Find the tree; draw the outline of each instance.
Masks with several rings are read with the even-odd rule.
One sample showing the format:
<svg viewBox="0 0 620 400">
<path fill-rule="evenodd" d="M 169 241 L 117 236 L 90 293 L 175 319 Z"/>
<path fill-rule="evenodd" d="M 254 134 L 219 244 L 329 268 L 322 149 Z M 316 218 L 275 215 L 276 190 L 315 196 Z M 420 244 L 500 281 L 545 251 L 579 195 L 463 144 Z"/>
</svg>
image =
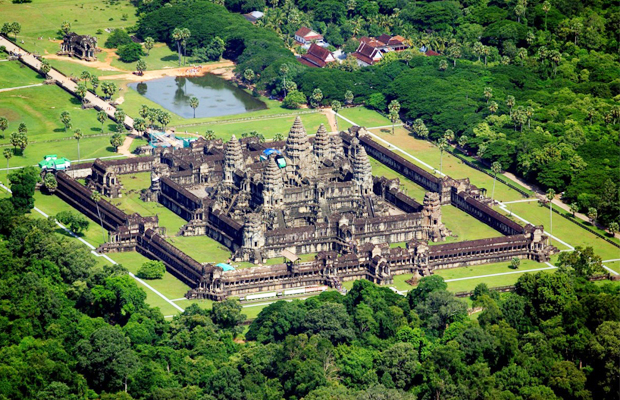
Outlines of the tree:
<svg viewBox="0 0 620 400">
<path fill-rule="evenodd" d="M 147 65 L 145 61 L 141 59 L 136 63 L 136 70 L 141 77 L 147 69 Z"/>
<path fill-rule="evenodd" d="M 460 59 L 462 55 L 461 51 L 461 47 L 457 44 L 453 44 L 453 45 L 449 47 L 446 51 L 446 55 L 453 60 L 453 67 L 456 67 L 456 62 L 459 57 Z"/>
<path fill-rule="evenodd" d="M 138 113 L 141 118 L 146 119 L 148 118 L 150 109 L 149 108 L 147 105 L 142 104 L 140 108 Z"/>
<path fill-rule="evenodd" d="M 288 64 L 285 63 L 280 66 L 279 73 L 281 77 L 283 84 L 282 83 L 282 88 L 284 91 L 284 97 L 288 96 L 287 95 L 286 88 L 286 79 L 289 72 L 289 68 Z"/>
<path fill-rule="evenodd" d="M 513 257 L 511 261 L 511 268 L 514 269 L 518 269 L 520 265 L 521 261 L 518 257 Z"/>
<path fill-rule="evenodd" d="M 437 141 L 437 146 L 440 151 L 440 174 L 444 174 L 442 172 L 442 166 L 443 152 L 447 149 L 448 145 L 448 144 L 447 140 L 443 137 Z"/>
<path fill-rule="evenodd" d="M 96 205 L 98 216 L 100 220 L 100 225 L 102 229 L 103 242 L 105 243 L 106 241 L 105 232 L 99 206 L 99 202 L 100 202 L 102 198 L 101 194 L 97 191 L 93 191 L 91 194 L 91 199 Z"/>
<path fill-rule="evenodd" d="M 476 42 L 473 46 L 473 54 L 477 56 L 478 58 L 478 62 L 480 62 L 482 54 L 484 53 L 484 45 L 480 42 Z"/>
<path fill-rule="evenodd" d="M 443 137 L 447 142 L 453 142 L 455 138 L 454 130 L 453 132 L 451 129 L 448 129 L 444 132 Z"/>
<path fill-rule="evenodd" d="M 114 113 L 114 118 L 116 121 L 116 122 L 120 124 L 124 124 L 125 118 L 126 118 L 126 114 L 120 107 L 116 109 Z"/>
<path fill-rule="evenodd" d="M 21 31 L 21 24 L 17 22 L 12 22 L 11 25 L 11 32 L 13 32 L 15 36 L 14 37 L 17 42 L 17 36 Z"/>
<path fill-rule="evenodd" d="M 510 111 L 510 115 L 512 118 L 512 108 L 514 107 L 515 103 L 515 97 L 511 95 L 508 95 L 506 98 L 506 105 L 509 107 Z"/>
<path fill-rule="evenodd" d="M 147 50 L 147 54 L 145 55 L 149 56 L 150 54 L 150 50 L 154 47 L 155 43 L 154 39 L 151 37 L 146 37 L 144 41 L 144 48 Z"/>
<path fill-rule="evenodd" d="M 70 22 L 65 20 L 61 23 L 61 27 L 60 28 L 62 32 L 66 35 L 71 29 L 71 24 Z"/>
<path fill-rule="evenodd" d="M 520 23 L 521 16 L 522 16 L 525 14 L 526 10 L 526 8 L 522 1 L 520 2 L 515 6 L 514 11 L 517 16 L 518 23 Z"/>
<path fill-rule="evenodd" d="M 178 28 L 174 28 L 171 35 L 173 40 L 175 41 L 177 45 L 178 57 L 178 62 L 179 68 L 181 65 L 181 43 L 183 39 L 182 29 Z"/>
<path fill-rule="evenodd" d="M 216 36 L 212 40 L 206 49 L 205 53 L 208 59 L 212 61 L 219 61 L 221 58 L 225 49 L 225 43 L 220 37 Z"/>
<path fill-rule="evenodd" d="M 11 157 L 12 159 L 13 153 L 14 152 L 10 149 L 6 148 L 3 150 L 3 154 L 7 161 L 7 173 L 8 175 L 9 165 L 9 161 Z"/>
<path fill-rule="evenodd" d="M 74 137 L 77 141 L 78 151 L 78 163 L 80 159 L 80 140 L 83 138 L 83 134 L 81 130 L 80 129 L 76 129 L 74 132 Z"/>
<path fill-rule="evenodd" d="M 485 87 L 484 90 L 484 96 L 486 99 L 487 104 L 488 104 L 490 99 L 491 99 L 493 95 L 492 94 L 492 88 L 488 87 Z"/>
<path fill-rule="evenodd" d="M 160 261 L 154 261 L 150 260 L 145 262 L 144 262 L 138 271 L 136 275 L 142 279 L 159 279 L 163 278 L 164 274 L 165 274 L 166 270 L 164 263 Z"/>
<path fill-rule="evenodd" d="M 498 106 L 497 102 L 493 101 L 491 101 L 488 106 L 489 111 L 493 114 L 498 111 Z"/>
<path fill-rule="evenodd" d="M 123 135 L 122 135 L 119 133 L 115 133 L 110 139 L 110 143 L 114 148 L 116 153 L 117 151 L 118 153 L 118 148 L 123 145 L 124 140 Z"/>
<path fill-rule="evenodd" d="M 244 71 L 243 76 L 243 77 L 246 83 L 250 84 L 254 81 L 255 77 L 255 74 L 253 70 L 249 68 L 248 68 Z"/>
<path fill-rule="evenodd" d="M 292 109 L 296 109 L 307 102 L 306 96 L 300 91 L 292 91 L 285 97 L 282 104 L 284 108 Z"/>
<path fill-rule="evenodd" d="M 80 235 L 88 229 L 90 223 L 88 219 L 82 214 L 71 211 L 63 211 L 54 216 L 58 221 L 69 227 L 70 230 L 78 235 Z M 53 176 L 53 174 L 48 174 L 48 175 Z"/>
<path fill-rule="evenodd" d="M 27 134 L 28 130 L 26 124 L 22 122 L 22 123 L 19 124 L 18 129 L 18 133 L 23 134 Z"/>
<path fill-rule="evenodd" d="M 584 248 L 579 246 L 573 251 L 560 253 L 558 260 L 557 266 L 562 269 L 566 269 L 570 268 L 576 276 L 586 278 L 586 279 L 597 273 L 603 273 L 602 258 L 594 253 L 593 248 L 589 246 Z"/>
<path fill-rule="evenodd" d="M 397 120 L 398 122 L 400 109 L 401 108 L 400 104 L 397 100 L 393 100 L 389 103 L 388 108 L 389 116 L 392 123 L 392 135 L 394 135 L 395 124 Z"/>
<path fill-rule="evenodd" d="M 221 302 L 214 303 L 211 312 L 211 317 L 214 323 L 218 325 L 221 329 L 229 330 L 235 333 L 240 333 L 240 325 L 246 320 L 246 315 L 241 314 L 242 308 L 238 300 L 234 299 L 227 299 Z"/>
<path fill-rule="evenodd" d="M 108 117 L 108 116 L 106 112 L 107 111 L 101 110 L 97 113 L 97 119 L 101 124 L 101 132 L 103 132 L 103 126 L 106 121 L 107 121 Z"/>
<path fill-rule="evenodd" d="M 608 230 L 611 236 L 613 237 L 619 230 L 619 224 L 616 222 L 614 221 L 608 224 Z"/>
<path fill-rule="evenodd" d="M 18 169 L 8 174 L 8 178 L 12 194 L 11 200 L 14 208 L 18 213 L 23 214 L 33 209 L 34 207 L 34 196 L 36 185 L 40 180 L 39 171 L 31 166 Z"/>
<path fill-rule="evenodd" d="M 323 94 L 321 89 L 320 88 L 316 88 L 313 92 L 310 99 L 310 103 L 313 108 L 317 108 L 320 107 L 323 98 Z"/>
<path fill-rule="evenodd" d="M 571 203 L 570 206 L 570 210 L 572 214 L 573 217 L 575 217 L 575 215 L 579 210 L 579 205 L 576 203 Z"/>
<path fill-rule="evenodd" d="M 545 31 L 547 31 L 547 18 L 548 14 L 551 9 L 551 5 L 549 1 L 544 1 L 542 5 L 542 9 L 545 14 L 545 22 L 544 20 Z"/>
<path fill-rule="evenodd" d="M 449 325 L 467 318 L 467 303 L 456 299 L 451 293 L 444 290 L 430 292 L 427 299 L 420 303 L 415 308 L 416 312 L 419 316 L 423 324 L 433 336 L 440 336 Z"/>
<path fill-rule="evenodd" d="M 204 135 L 206 140 L 214 140 L 216 138 L 215 133 L 213 130 L 207 130 Z"/>
<path fill-rule="evenodd" d="M 196 109 L 199 105 L 199 99 L 196 97 L 191 97 L 189 101 L 189 104 L 192 109 L 193 109 L 194 117 L 195 119 L 195 111 Z"/>
<path fill-rule="evenodd" d="M 555 190 L 554 190 L 551 188 L 549 188 L 546 193 L 546 197 L 549 203 L 550 226 L 550 228 L 549 232 L 552 233 L 552 202 L 555 197 Z"/>
<path fill-rule="evenodd" d="M 85 101 L 85 97 L 88 92 L 87 88 L 84 83 L 79 83 L 81 84 L 78 84 L 76 89 L 75 92 L 78 97 L 82 103 L 82 105 Z"/>
<path fill-rule="evenodd" d="M 84 81 L 84 84 L 91 79 L 91 74 L 87 71 L 82 71 L 80 75 L 80 79 Z"/>
<path fill-rule="evenodd" d="M 165 131 L 168 124 L 170 123 L 171 117 L 170 113 L 166 111 L 161 111 L 161 109 L 158 113 L 157 118 L 158 121 L 161 125 L 164 131 Z"/>
<path fill-rule="evenodd" d="M 67 111 L 63 111 L 60 116 L 60 120 L 63 125 L 64 125 L 65 131 L 66 133 L 69 128 L 72 126 L 70 113 Z"/>
<path fill-rule="evenodd" d="M 147 129 L 147 125 L 145 120 L 142 118 L 136 118 L 135 120 L 134 118 L 133 128 L 138 132 L 141 134 L 145 134 L 144 133 Z"/>
<path fill-rule="evenodd" d="M 525 114 L 527 117 L 528 129 L 530 129 L 531 118 L 533 117 L 534 112 L 534 108 L 530 106 L 528 106 L 525 110 Z"/>
<path fill-rule="evenodd" d="M 517 58 L 519 58 L 521 62 L 521 66 L 523 67 L 525 59 L 527 59 L 528 54 L 527 53 L 527 49 L 523 48 L 519 48 L 517 52 Z"/>
<path fill-rule="evenodd" d="M 590 223 L 594 225 L 596 220 L 598 216 L 598 212 L 596 208 L 592 207 L 591 206 L 588 210 L 587 215 L 590 221 Z"/>
<path fill-rule="evenodd" d="M 118 29 L 114 29 L 109 36 L 104 45 L 107 48 L 117 48 L 117 49 L 121 46 L 126 45 L 132 43 L 132 41 L 125 29 L 120 28 Z"/>
<path fill-rule="evenodd" d="M 428 129 L 422 120 L 423 119 L 416 119 L 413 124 L 412 127 L 412 131 L 418 136 L 424 139 L 428 138 L 429 133 Z"/>
<path fill-rule="evenodd" d="M 492 200 L 494 200 L 494 193 L 497 175 L 500 173 L 501 173 L 502 169 L 501 163 L 497 161 L 496 161 L 492 163 L 491 168 L 492 171 L 494 175 L 493 185 L 492 196 Z"/>
<path fill-rule="evenodd" d="M 419 304 L 426 300 L 431 293 L 437 291 L 443 291 L 447 289 L 447 284 L 441 276 L 437 275 L 430 275 L 421 279 L 417 287 L 409 291 L 407 295 L 408 300 L 411 308 L 415 308 Z"/>
<path fill-rule="evenodd" d="M 352 91 L 348 90 L 345 93 L 344 97 L 345 99 L 345 104 L 350 105 L 353 103 L 354 97 Z"/>
<path fill-rule="evenodd" d="M 91 75 L 90 82 L 91 82 L 91 86 L 93 90 L 93 91 L 96 95 L 97 88 L 98 88 L 100 83 L 99 78 L 95 75 Z"/>
<path fill-rule="evenodd" d="M 51 68 L 51 67 L 48 61 L 42 58 L 39 71 L 41 72 L 41 75 L 45 78 L 47 78 L 47 74 L 50 72 Z"/>
<path fill-rule="evenodd" d="M 128 44 L 123 45 L 118 48 L 116 52 L 118 55 L 120 60 L 126 63 L 137 62 L 144 54 L 143 49 L 141 45 L 137 43 L 132 42 Z"/>
<path fill-rule="evenodd" d="M 339 130 L 338 127 L 338 113 L 340 110 L 342 106 L 340 102 L 337 100 L 333 100 L 331 104 L 332 110 L 334 111 L 335 115 L 335 119 L 337 131 Z"/>
<path fill-rule="evenodd" d="M 19 145 L 19 140 L 20 140 L 18 132 L 12 132 L 10 136 L 10 142 L 11 144 L 14 148 L 15 151 Z"/>
<path fill-rule="evenodd" d="M 26 133 L 24 132 L 19 132 L 17 136 L 17 147 L 19 147 L 22 155 L 23 155 L 25 149 L 28 145 L 28 138 Z"/>
<path fill-rule="evenodd" d="M 448 67 L 448 65 L 447 61 L 442 59 L 442 60 L 439 61 L 438 69 L 441 71 L 445 71 Z"/>
<path fill-rule="evenodd" d="M 466 135 L 462 135 L 458 140 L 458 145 L 463 149 L 464 149 L 468 142 L 468 138 Z"/>
<path fill-rule="evenodd" d="M 4 133 L 4 131 L 8 128 L 9 124 L 9 122 L 7 118 L 5 117 L 0 117 L 0 131 L 3 137 Z"/>
<path fill-rule="evenodd" d="M 276 133 L 273 138 L 273 141 L 280 141 L 284 140 L 284 135 L 281 133 Z"/>
<path fill-rule="evenodd" d="M 115 94 L 117 90 L 117 86 L 114 82 L 104 81 L 102 84 L 102 90 L 106 96 L 106 98 L 111 99 L 114 94 Z"/>
</svg>

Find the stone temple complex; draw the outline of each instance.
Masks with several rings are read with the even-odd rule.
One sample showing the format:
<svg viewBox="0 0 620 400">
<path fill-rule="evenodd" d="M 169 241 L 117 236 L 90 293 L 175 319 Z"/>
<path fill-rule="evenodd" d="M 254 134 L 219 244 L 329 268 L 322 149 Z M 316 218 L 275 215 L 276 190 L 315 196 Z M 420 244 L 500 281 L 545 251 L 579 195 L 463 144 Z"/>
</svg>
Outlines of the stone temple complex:
<svg viewBox="0 0 620 400">
<path fill-rule="evenodd" d="M 84 35 L 79 35 L 74 32 L 70 32 L 64 35 L 61 45 L 61 49 L 58 55 L 65 55 L 79 58 L 86 61 L 96 61 L 97 43 L 97 38 L 92 36 Z"/>
<path fill-rule="evenodd" d="M 468 179 L 439 178 L 418 167 L 373 140 L 363 128 L 355 127 L 337 134 L 329 134 L 322 124 L 313 138 L 309 136 L 297 117 L 285 141 L 260 143 L 257 138 L 238 139 L 234 136 L 227 142 L 199 139 L 183 149 L 158 148 L 149 156 L 84 164 L 68 172 L 58 172 L 58 195 L 91 217 L 96 215 L 96 206 L 90 198 L 91 191 L 96 190 L 110 198 L 121 196 L 122 175 L 143 172 L 151 172 L 151 186 L 142 192 L 142 200 L 160 203 L 188 221 L 179 232 L 168 232 L 158 225 L 157 218 L 126 214 L 103 199 L 99 204 L 105 226 L 110 232 L 110 242 L 103 245 L 101 251 L 137 251 L 148 257 L 164 261 L 169 271 L 193 287 L 187 297 L 219 300 L 232 295 L 242 295 L 259 291 L 322 285 L 338 286 L 344 280 L 367 279 L 380 284 L 391 283 L 394 275 L 409 273 L 419 276 L 431 274 L 436 269 L 505 261 L 515 257 L 546 261 L 558 250 L 550 245 L 542 226 L 521 226 L 493 209 L 481 190 L 470 184 Z M 165 240 L 166 235 L 209 236 L 230 249 L 232 262 L 253 262 L 256 267 L 226 271 L 216 265 L 199 263 Z M 450 204 L 473 216 L 500 232 L 502 237 L 429 246 L 427 242 L 442 242 L 451 234 L 442 221 L 441 206 Z M 369 155 L 428 190 L 421 204 L 401 191 L 399 180 L 373 176 Z M 299 255 L 310 254 L 315 260 L 300 263 Z M 282 264 L 262 265 L 273 258 L 282 258 Z M 73 179 L 79 177 L 86 178 L 86 188 Z M 391 246 L 404 242 L 404 247 Z"/>
</svg>

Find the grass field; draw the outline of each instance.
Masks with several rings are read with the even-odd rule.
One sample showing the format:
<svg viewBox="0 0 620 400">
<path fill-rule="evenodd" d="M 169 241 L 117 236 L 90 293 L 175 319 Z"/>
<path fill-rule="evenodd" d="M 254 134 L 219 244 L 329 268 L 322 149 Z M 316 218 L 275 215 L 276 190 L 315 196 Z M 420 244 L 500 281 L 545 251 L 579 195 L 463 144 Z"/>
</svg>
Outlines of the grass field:
<svg viewBox="0 0 620 400">
<path fill-rule="evenodd" d="M 530 260 L 521 260 L 521 264 L 518 270 L 510 269 L 510 262 L 505 262 L 469 267 L 464 267 L 448 269 L 436 270 L 435 274 L 441 276 L 447 280 L 510 272 L 521 272 L 500 276 L 464 280 L 460 281 L 448 282 L 448 290 L 453 292 L 473 290 L 479 283 L 485 283 L 490 287 L 504 286 L 514 284 L 522 274 L 529 270 L 549 267 L 546 265 Z M 395 275 L 393 286 L 400 290 L 407 291 L 414 287 L 404 281 L 411 279 L 412 274 Z"/>
<path fill-rule="evenodd" d="M 111 199 L 109 201 L 127 213 L 131 214 L 136 212 L 143 216 L 147 216 L 158 215 L 160 226 L 166 227 L 167 230 L 166 235 L 175 235 L 186 222 L 186 221 L 159 203 L 153 202 L 145 202 L 140 199 L 140 194 L 142 189 L 147 189 L 150 185 L 150 172 L 144 172 L 131 175 L 123 175 L 119 178 L 123 186 L 123 197 L 119 198 Z"/>
<path fill-rule="evenodd" d="M 352 121 L 359 125 L 367 128 L 391 125 L 390 120 L 373 110 L 368 109 L 364 107 L 354 107 L 350 108 L 345 108 L 339 111 L 339 115 Z M 340 130 L 344 130 L 351 126 L 348 122 L 341 118 L 340 117 L 338 122 Z"/>
<path fill-rule="evenodd" d="M 581 228 L 572 222 L 555 214 L 553 216 L 553 228 L 551 233 L 555 236 L 573 246 L 583 246 L 581 247 L 592 246 L 596 254 L 600 255 L 603 259 L 613 259 L 620 258 L 620 249 L 591 233 Z M 512 203 L 508 209 L 536 225 L 544 225 L 546 230 L 549 231 L 549 212 L 548 208 L 539 206 L 537 202 L 526 202 L 522 203 Z"/>
<path fill-rule="evenodd" d="M 0 89 L 17 87 L 42 83 L 45 79 L 39 74 L 37 74 L 19 61 L 0 62 Z M 1 96 L 6 96 L 9 92 L 4 92 Z"/>
<path fill-rule="evenodd" d="M 620 261 L 614 261 L 612 262 L 608 262 L 604 263 L 604 265 L 618 273 L 620 273 Z"/>
<path fill-rule="evenodd" d="M 422 161 L 439 170 L 440 164 L 440 152 L 437 147 L 428 141 L 416 139 L 404 127 L 397 127 L 394 135 L 376 130 L 372 130 L 371 132 L 384 139 L 396 145 Z M 491 196 L 493 185 L 493 178 L 483 173 L 473 169 L 462 163 L 462 161 L 448 153 L 444 151 L 443 158 L 443 173 L 458 179 L 469 178 L 470 182 L 480 188 L 485 188 L 488 190 L 487 195 Z M 518 200 L 523 199 L 522 195 L 516 191 L 498 181 L 495 190 L 495 199 L 502 201 Z M 433 173 L 433 170 L 420 165 L 413 161 L 417 165 Z"/>
<path fill-rule="evenodd" d="M 18 35 L 18 41 L 25 40 L 25 44 L 21 45 L 31 52 L 35 51 L 44 54 L 45 52 L 53 54 L 59 51 L 59 42 L 48 41 L 60 38 L 59 30 L 63 20 L 71 23 L 71 30 L 83 35 L 97 36 L 99 46 L 103 46 L 108 35 L 105 31 L 101 34 L 96 33 L 99 29 L 129 27 L 136 23 L 135 7 L 128 1 L 121 1 L 115 2 L 96 0 L 82 0 L 78 2 L 69 0 L 38 0 L 32 3 L 14 4 L 9 1 L 0 2 L 0 16 L 2 16 L 2 22 L 18 21 L 22 27 L 21 31 Z M 123 22 L 123 14 L 127 15 Z M 43 36 L 43 41 L 37 38 Z"/>
<path fill-rule="evenodd" d="M 157 70 L 169 68 L 179 68 L 178 59 L 178 55 L 176 51 L 171 49 L 164 43 L 156 43 L 155 47 L 150 52 L 148 56 L 145 55 L 142 59 L 147 63 L 147 70 Z M 127 63 L 120 61 L 115 54 L 111 63 L 111 66 L 119 69 L 130 71 L 136 71 L 135 67 L 138 62 Z M 187 57 L 185 66 L 189 67 L 193 64 L 197 64 L 205 65 L 210 63 L 201 62 L 191 57 Z M 180 66 L 183 66 L 182 61 Z"/>
<path fill-rule="evenodd" d="M 200 263 L 215 263 L 226 262 L 231 256 L 230 250 L 218 242 L 206 236 L 195 236 L 191 237 L 180 236 L 166 239 L 176 247 Z"/>
<path fill-rule="evenodd" d="M 399 179 L 405 194 L 411 197 L 421 204 L 427 191 L 425 189 L 401 174 L 393 170 L 377 160 L 369 156 L 369 158 L 372 168 L 373 176 L 383 176 L 389 179 L 399 178 Z"/>
<path fill-rule="evenodd" d="M 441 207 L 442 211 L 442 221 L 452 232 L 452 236 L 448 237 L 445 242 L 431 243 L 436 244 L 482 239 L 502 236 L 502 234 L 494 229 L 461 210 L 451 205 L 445 205 Z"/>
</svg>

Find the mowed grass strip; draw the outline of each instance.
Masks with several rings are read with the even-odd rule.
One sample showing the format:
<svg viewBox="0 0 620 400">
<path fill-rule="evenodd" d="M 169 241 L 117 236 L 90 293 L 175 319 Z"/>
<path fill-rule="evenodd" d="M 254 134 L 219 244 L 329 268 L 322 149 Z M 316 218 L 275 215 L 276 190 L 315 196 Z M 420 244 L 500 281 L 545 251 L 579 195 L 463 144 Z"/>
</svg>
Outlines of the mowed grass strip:
<svg viewBox="0 0 620 400">
<path fill-rule="evenodd" d="M 385 140 L 397 146 L 408 153 L 431 166 L 439 172 L 440 166 L 440 152 L 438 148 L 428 141 L 414 138 L 410 132 L 402 127 L 396 127 L 394 135 L 377 129 L 370 131 Z M 460 160 L 447 152 L 443 153 L 443 165 L 442 172 L 450 177 L 458 179 L 469 178 L 471 183 L 478 187 L 487 189 L 487 196 L 491 197 L 493 186 L 493 177 L 469 167 Z M 523 196 L 515 190 L 497 181 L 495 188 L 494 199 L 501 201 L 523 200 Z M 424 169 L 430 172 L 435 172 L 433 170 L 416 163 L 415 161 L 397 151 L 397 153 Z"/>
<path fill-rule="evenodd" d="M 607 262 L 603 263 L 605 266 L 620 274 L 620 261 L 615 261 L 611 262 Z"/>
<path fill-rule="evenodd" d="M 404 188 L 404 193 L 418 202 L 422 203 L 427 190 L 401 174 L 393 170 L 374 158 L 370 157 L 369 158 L 372 168 L 372 172 L 374 176 L 383 177 L 390 179 L 398 178 L 402 187 Z"/>
<path fill-rule="evenodd" d="M 223 245 L 207 236 L 179 236 L 167 238 L 167 241 L 192 258 L 201 263 L 216 263 L 227 262 L 231 256 L 230 250 Z"/>
<path fill-rule="evenodd" d="M 0 89 L 11 88 L 43 83 L 44 79 L 40 74 L 37 74 L 19 61 L 9 61 L 7 62 L 0 62 Z M 6 96 L 8 92 L 0 92 L 0 97 Z"/>
<path fill-rule="evenodd" d="M 350 120 L 360 126 L 368 128 L 391 125 L 391 121 L 377 112 L 364 107 L 353 107 L 349 108 L 343 108 L 338 113 L 339 117 L 344 117 Z M 341 118 L 339 118 L 339 128 L 343 130 L 345 126 L 351 126 L 348 122 Z"/>
<path fill-rule="evenodd" d="M 500 232 L 496 230 L 456 207 L 449 205 L 445 205 L 441 207 L 442 215 L 442 221 L 452 232 L 452 236 L 448 237 L 445 242 L 435 242 L 430 244 L 435 245 L 443 243 L 457 242 L 482 239 L 497 237 L 503 236 Z"/>
<path fill-rule="evenodd" d="M 602 257 L 603 260 L 620 258 L 620 249 L 614 246 L 603 239 L 583 229 L 578 225 L 556 214 L 553 214 L 553 226 L 550 230 L 550 220 L 548 207 L 541 206 L 536 202 L 524 202 L 522 203 L 515 203 L 508 205 L 509 210 L 536 225 L 544 225 L 546 231 L 551 230 L 551 234 L 557 237 L 561 240 L 575 247 L 580 246 L 585 247 L 590 246 L 594 248 L 595 253 Z M 558 243 L 553 241 L 555 246 Z M 561 248 L 566 248 L 562 245 Z"/>
</svg>

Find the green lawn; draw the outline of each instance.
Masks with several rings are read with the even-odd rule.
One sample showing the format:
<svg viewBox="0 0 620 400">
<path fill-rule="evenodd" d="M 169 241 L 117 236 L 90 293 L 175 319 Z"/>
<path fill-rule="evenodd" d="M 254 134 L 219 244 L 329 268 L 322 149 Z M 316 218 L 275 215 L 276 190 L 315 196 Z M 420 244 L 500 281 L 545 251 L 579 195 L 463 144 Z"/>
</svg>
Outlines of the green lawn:
<svg viewBox="0 0 620 400">
<path fill-rule="evenodd" d="M 5 138 L 0 140 L 0 144 L 8 144 L 10 132 L 16 131 L 20 123 L 26 123 L 29 141 L 55 140 L 72 137 L 75 129 L 81 129 L 85 136 L 102 133 L 101 124 L 96 120 L 97 112 L 93 109 L 82 110 L 80 101 L 55 85 L 46 85 L 1 93 L 0 98 L 0 116 L 5 116 L 9 121 L 9 127 L 5 132 Z M 60 121 L 60 115 L 64 110 L 70 113 L 72 126 L 66 133 L 64 126 Z M 104 126 L 104 132 L 111 132 L 114 128 L 113 122 L 109 120 Z M 6 63 L 0 63 L 0 67 Z"/>
<path fill-rule="evenodd" d="M 620 249 L 584 229 L 582 229 L 576 224 L 560 216 L 553 214 L 553 227 L 551 230 L 553 235 L 575 247 L 580 246 L 584 247 L 589 246 L 593 247 L 596 253 L 604 259 L 613 259 L 620 258 Z M 536 225 L 544 225 L 546 230 L 550 229 L 549 211 L 547 207 L 539 206 L 537 202 L 525 202 L 523 203 L 515 203 L 508 205 L 510 210 L 525 219 Z M 558 242 L 551 241 L 555 244 Z"/>
<path fill-rule="evenodd" d="M 505 262 L 475 266 L 435 270 L 434 274 L 441 276 L 446 280 L 510 272 L 526 272 L 529 270 L 548 267 L 547 265 L 530 260 L 523 259 L 518 270 L 510 269 L 510 262 Z M 510 285 L 517 281 L 521 273 L 516 274 L 465 280 L 452 282 L 448 282 L 448 290 L 454 292 L 472 290 L 480 283 L 486 283 L 490 287 Z M 406 291 L 410 290 L 414 287 L 404 281 L 411 279 L 413 274 L 395 275 L 393 286 L 400 290 Z"/>
<path fill-rule="evenodd" d="M 0 89 L 17 87 L 42 83 L 44 80 L 41 75 L 37 74 L 19 61 L 0 62 Z M 8 94 L 4 92 L 2 96 L 6 96 Z"/>
<path fill-rule="evenodd" d="M 24 40 L 25 42 L 22 46 L 31 51 L 54 54 L 59 50 L 59 42 L 48 41 L 48 38 L 55 39 L 60 37 L 58 32 L 62 22 L 67 21 L 71 23 L 71 30 L 80 34 L 97 35 L 99 46 L 103 46 L 108 35 L 105 31 L 101 34 L 96 34 L 97 29 L 128 27 L 134 26 L 138 19 L 135 13 L 135 7 L 128 1 L 120 1 L 114 5 L 98 0 L 82 0 L 78 2 L 69 0 L 37 0 L 31 3 L 21 4 L 14 4 L 9 1 L 0 1 L 0 14 L 4 21 L 18 21 L 22 27 L 21 31 L 18 35 L 18 41 Z M 127 15 L 127 21 L 122 20 L 123 13 Z M 43 37 L 43 40 L 38 40 L 38 37 Z"/>
<path fill-rule="evenodd" d="M 122 193 L 123 197 L 108 200 L 127 213 L 131 214 L 136 212 L 143 216 L 159 215 L 159 225 L 167 228 L 166 234 L 171 236 L 177 234 L 181 227 L 186 221 L 159 203 L 153 202 L 145 202 L 140 199 L 141 189 L 147 189 L 150 185 L 150 171 L 131 175 L 121 175 L 120 180 L 124 188 Z"/>
<path fill-rule="evenodd" d="M 482 239 L 502 236 L 501 233 L 461 210 L 451 205 L 445 205 L 441 207 L 442 211 L 442 221 L 452 232 L 452 236 L 446 239 L 446 242 L 430 243 L 433 244 L 437 244 Z"/>
<path fill-rule="evenodd" d="M 339 116 L 342 116 L 352 121 L 358 125 L 368 128 L 374 127 L 391 125 L 390 120 L 373 110 L 363 107 L 354 107 L 352 108 L 345 108 L 339 111 Z M 348 128 L 351 125 L 341 118 L 340 117 L 338 123 L 341 130 Z"/>
<path fill-rule="evenodd" d="M 425 189 L 406 177 L 388 167 L 384 164 L 373 158 L 369 157 L 372 168 L 373 176 L 383 176 L 389 179 L 399 178 L 401 186 L 405 189 L 404 193 L 417 201 L 417 202 L 422 203 L 425 195 L 427 191 Z"/>
<path fill-rule="evenodd" d="M 172 50 L 164 43 L 156 43 L 154 48 L 150 52 L 149 56 L 144 56 L 143 59 L 147 65 L 147 70 L 157 70 L 169 68 L 178 68 L 178 56 L 176 50 Z M 135 71 L 136 62 L 128 63 L 121 61 L 115 56 L 110 66 L 127 71 Z M 210 64 L 208 63 L 201 62 L 191 57 L 187 57 L 186 66 L 188 69 L 191 65 L 200 64 Z"/>
<path fill-rule="evenodd" d="M 620 261 L 614 261 L 612 262 L 608 262 L 604 263 L 604 265 L 618 273 L 620 273 Z"/>
<path fill-rule="evenodd" d="M 230 250 L 218 242 L 207 236 L 195 236 L 191 237 L 179 236 L 177 237 L 171 237 L 167 239 L 169 242 L 192 258 L 201 263 L 216 263 L 225 262 L 230 259 L 231 255 Z"/>
<path fill-rule="evenodd" d="M 372 130 L 371 132 L 402 149 L 422 161 L 439 171 L 440 165 L 440 152 L 437 147 L 428 141 L 416 139 L 403 127 L 397 127 L 394 135 L 376 130 Z M 492 195 L 493 177 L 469 167 L 457 158 L 446 152 L 443 153 L 443 167 L 442 172 L 455 179 L 469 178 L 471 183 L 480 188 L 486 188 L 488 197 Z M 500 182 L 496 182 L 495 193 L 494 198 L 501 201 L 507 201 L 524 199 L 521 194 Z M 433 170 L 422 165 L 413 160 L 410 160 L 415 164 L 433 173 Z M 408 159 L 410 159 L 399 152 L 396 152 Z"/>
<path fill-rule="evenodd" d="M 284 117 L 261 119 L 239 122 L 224 122 L 213 124 L 204 124 L 193 126 L 177 128 L 177 132 L 186 132 L 204 134 L 206 130 L 213 130 L 218 137 L 228 140 L 234 133 L 239 139 L 242 133 L 254 131 L 264 135 L 268 139 L 272 139 L 276 133 L 280 133 L 286 137 L 295 119 L 295 115 Z M 326 116 L 322 114 L 314 113 L 316 114 L 306 114 L 301 116 L 302 122 L 308 134 L 315 134 L 321 122 L 328 128 L 328 122 Z"/>
</svg>

